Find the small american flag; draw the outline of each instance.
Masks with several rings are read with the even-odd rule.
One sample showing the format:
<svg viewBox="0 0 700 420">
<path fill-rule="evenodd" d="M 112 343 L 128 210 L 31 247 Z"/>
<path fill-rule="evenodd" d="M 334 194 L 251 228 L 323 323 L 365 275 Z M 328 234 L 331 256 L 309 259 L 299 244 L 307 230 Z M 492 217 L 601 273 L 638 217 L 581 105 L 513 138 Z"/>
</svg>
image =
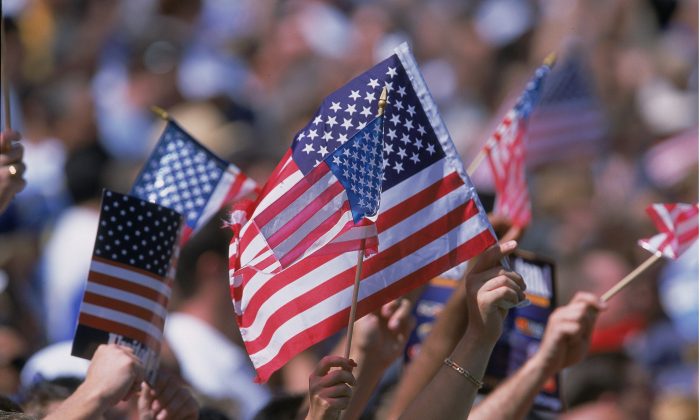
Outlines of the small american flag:
<svg viewBox="0 0 700 420">
<path fill-rule="evenodd" d="M 155 148 L 132 187 L 130 195 L 173 209 L 185 216 L 186 223 L 182 238 L 183 243 L 218 211 L 224 206 L 256 190 L 256 183 L 247 177 L 234 165 L 223 160 L 200 144 L 173 121 L 169 120 Z"/>
<path fill-rule="evenodd" d="M 650 238 L 639 240 L 639 245 L 651 252 L 655 253 L 659 252 L 668 258 L 676 259 L 696 241 L 698 237 L 698 205 L 681 203 L 660 204 L 656 203 L 649 206 L 646 210 L 660 233 Z"/>
<path fill-rule="evenodd" d="M 595 94 L 590 77 L 590 73 L 585 65 L 583 53 L 576 48 L 570 48 L 551 73 L 544 84 L 540 100 L 531 117 L 525 142 L 527 167 L 534 167 L 550 162 L 598 156 L 604 149 L 607 131 L 607 124 L 600 104 Z"/>
<path fill-rule="evenodd" d="M 103 194 L 97 235 L 92 260 L 80 310 L 78 323 L 73 346 L 73 355 L 89 358 L 100 343 L 116 343 L 132 345 L 141 354 L 147 367 L 155 362 L 160 346 L 169 298 L 171 293 L 172 261 L 177 258 L 179 237 L 181 233 L 182 216 L 173 210 L 136 198 L 106 190 Z"/>
<path fill-rule="evenodd" d="M 295 159 L 289 160 L 281 178 L 270 179 L 267 185 L 274 185 L 254 212 L 248 229 L 253 231 L 258 238 L 265 240 L 265 251 L 245 264 L 255 270 L 275 271 L 317 251 L 321 253 L 340 253 L 359 249 L 364 245 L 366 256 L 377 251 L 376 215 L 378 210 L 383 171 L 382 158 L 382 117 L 377 117 L 344 144 L 327 154 L 323 160 L 306 174 L 302 173 Z M 311 156 L 311 150 L 295 155 L 303 161 Z"/>
<path fill-rule="evenodd" d="M 550 70 L 550 65 L 546 64 L 539 67 L 527 85 L 525 90 L 515 105 L 506 115 L 484 147 L 493 176 L 496 189 L 496 199 L 494 207 L 494 213 L 508 217 L 516 226 L 523 227 L 531 221 L 531 206 L 526 179 L 524 136 L 527 130 L 528 120 L 533 108 L 536 103 L 545 79 Z"/>
<path fill-rule="evenodd" d="M 308 176 L 327 157 L 372 123 L 380 93 L 386 86 L 389 98 L 384 112 L 383 145 L 383 176 L 380 205 L 377 218 L 378 252 L 364 260 L 357 309 L 359 317 L 422 284 L 452 267 L 477 255 L 495 242 L 488 220 L 407 45 L 403 44 L 395 50 L 395 54 L 354 79 L 327 97 L 313 120 L 296 135 L 290 150 L 277 167 L 260 195 L 256 212 L 262 212 L 272 200 L 267 197 L 279 194 L 277 184 L 295 185 L 299 171 Z M 230 267 L 231 291 L 238 324 L 248 353 L 258 373 L 258 380 L 263 381 L 299 352 L 346 327 L 350 310 L 357 259 L 356 252 L 326 253 L 321 250 L 274 273 L 254 272 L 235 269 L 265 252 L 264 241 L 248 223 L 240 232 L 240 243 L 232 247 Z"/>
</svg>

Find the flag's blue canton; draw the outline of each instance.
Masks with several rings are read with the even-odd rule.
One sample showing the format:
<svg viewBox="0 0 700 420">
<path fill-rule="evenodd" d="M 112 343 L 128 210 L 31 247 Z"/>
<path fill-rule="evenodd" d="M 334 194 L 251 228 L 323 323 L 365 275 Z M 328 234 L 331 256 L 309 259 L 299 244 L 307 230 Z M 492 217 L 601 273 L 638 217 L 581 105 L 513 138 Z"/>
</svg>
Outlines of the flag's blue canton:
<svg viewBox="0 0 700 420">
<path fill-rule="evenodd" d="M 177 243 L 179 230 L 182 222 L 182 216 L 173 210 L 133 197 L 106 190 L 103 194 L 101 206 L 100 219 L 93 255 L 145 270 L 160 276 L 166 275 L 170 262 L 173 250 L 173 246 Z"/>
<path fill-rule="evenodd" d="M 542 65 L 536 70 L 534 75 L 527 85 L 525 90 L 514 107 L 519 117 L 524 119 L 528 118 L 534 107 L 537 102 L 539 96 L 542 89 L 543 81 L 549 73 L 551 69 L 548 65 Z"/>
<path fill-rule="evenodd" d="M 306 174 L 327 155 L 346 142 L 358 131 L 365 127 L 377 113 L 378 101 L 382 88 L 387 87 L 388 99 L 384 114 L 384 150 L 383 157 L 384 175 L 382 189 L 386 190 L 444 157 L 444 153 L 421 106 L 417 96 L 397 55 L 392 55 L 330 95 L 326 98 L 312 121 L 297 134 L 292 145 L 293 157 L 302 172 Z"/>
<path fill-rule="evenodd" d="M 346 190 L 350 204 L 355 224 L 363 217 L 376 215 L 379 209 L 383 170 L 382 147 L 382 117 L 377 117 L 364 128 L 353 136 L 350 141 L 334 150 L 325 160 L 332 171 Z"/>
<path fill-rule="evenodd" d="M 228 164 L 201 145 L 173 122 L 169 122 L 149 159 L 133 186 L 130 194 L 175 210 L 185 216 L 187 225 L 194 230 L 200 216 L 211 196 L 218 182 L 227 168 Z"/>
</svg>

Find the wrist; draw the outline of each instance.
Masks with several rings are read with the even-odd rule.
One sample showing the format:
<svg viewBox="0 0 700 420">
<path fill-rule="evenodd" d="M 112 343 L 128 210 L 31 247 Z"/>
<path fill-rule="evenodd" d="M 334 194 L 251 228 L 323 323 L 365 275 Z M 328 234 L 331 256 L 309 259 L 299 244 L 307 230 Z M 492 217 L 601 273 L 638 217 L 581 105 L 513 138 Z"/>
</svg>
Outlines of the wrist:
<svg viewBox="0 0 700 420">
<path fill-rule="evenodd" d="M 558 372 L 559 370 L 554 360 L 550 357 L 540 348 L 528 361 L 526 364 L 527 365 L 532 368 L 533 371 L 537 373 L 537 375 L 542 377 L 542 381 L 544 381 Z"/>
<path fill-rule="evenodd" d="M 481 328 L 473 326 L 474 325 L 470 323 L 466 330 L 464 335 L 464 339 L 470 342 L 479 343 L 480 345 L 487 346 L 490 352 L 494 347 L 500 337 L 502 332 L 502 328 L 494 329 L 488 332 L 486 328 Z"/>
</svg>

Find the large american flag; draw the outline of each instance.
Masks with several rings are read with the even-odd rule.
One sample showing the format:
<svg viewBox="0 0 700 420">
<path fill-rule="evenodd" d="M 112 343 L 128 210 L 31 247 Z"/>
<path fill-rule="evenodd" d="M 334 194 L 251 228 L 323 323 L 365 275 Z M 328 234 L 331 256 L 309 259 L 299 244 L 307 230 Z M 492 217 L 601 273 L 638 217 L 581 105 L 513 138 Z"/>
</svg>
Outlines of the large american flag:
<svg viewBox="0 0 700 420">
<path fill-rule="evenodd" d="M 263 204 L 276 185 L 297 172 L 286 169 L 295 166 L 304 174 L 312 172 L 318 163 L 369 124 L 376 112 L 376 105 L 382 88 L 388 88 L 388 100 L 384 115 L 383 181 L 380 206 L 376 224 L 379 242 L 378 252 L 364 261 L 357 309 L 359 318 L 384 303 L 403 294 L 481 252 L 495 242 L 488 220 L 407 45 L 403 44 L 395 50 L 395 54 L 354 79 L 326 98 L 313 120 L 296 135 L 290 150 L 271 176 L 276 182 L 263 188 L 258 205 Z M 300 351 L 328 337 L 346 326 L 350 310 L 357 258 L 355 252 L 314 254 L 274 274 L 258 272 L 251 276 L 239 276 L 237 252 L 233 252 L 230 267 L 232 297 L 244 343 L 261 381 L 266 381 L 272 373 Z M 238 248 L 233 241 L 232 251 L 240 249 L 240 261 L 250 261 L 263 249 L 254 232 L 243 227 Z"/>
<path fill-rule="evenodd" d="M 607 123 L 600 103 L 595 93 L 590 73 L 585 64 L 583 52 L 576 48 L 570 48 L 558 62 L 544 84 L 540 100 L 530 119 L 527 137 L 525 141 L 527 166 L 533 167 L 550 162 L 599 156 L 606 146 Z"/>
<path fill-rule="evenodd" d="M 523 93 L 513 108 L 509 111 L 485 144 L 484 148 L 493 177 L 496 190 L 496 199 L 494 207 L 494 213 L 508 217 L 516 226 L 523 227 L 531 221 L 531 204 L 527 186 L 525 161 L 524 138 L 527 129 L 529 117 L 536 103 L 545 79 L 550 70 L 550 65 L 544 64 L 537 69 L 533 77 L 528 83 Z"/>
<path fill-rule="evenodd" d="M 185 216 L 186 223 L 182 238 L 183 243 L 218 211 L 224 206 L 256 190 L 256 183 L 244 175 L 236 166 L 225 161 L 204 147 L 172 120 L 168 120 L 166 127 L 152 153 L 133 185 L 130 194 L 134 196 L 175 210 Z"/>
<path fill-rule="evenodd" d="M 305 174 L 299 168 L 296 159 L 290 159 L 281 176 L 268 180 L 270 189 L 257 207 L 247 228 L 249 237 L 254 237 L 260 244 L 248 243 L 247 248 L 261 250 L 255 258 L 246 261 L 243 270 L 255 270 L 276 271 L 315 252 L 336 254 L 363 248 L 367 256 L 377 251 L 376 215 L 379 207 L 383 170 L 382 117 L 377 117 L 349 140 L 324 156 L 322 161 Z M 307 146 L 301 161 L 311 158 L 311 150 Z M 241 271 L 236 274 L 243 277 L 247 276 Z"/>
<path fill-rule="evenodd" d="M 669 258 L 676 259 L 698 239 L 698 204 L 674 203 L 669 203 L 665 204 L 657 203 L 649 206 L 646 210 L 660 233 L 650 238 L 639 240 L 639 245 L 653 253 L 659 252 Z"/>
<path fill-rule="evenodd" d="M 177 257 L 179 237 L 181 233 L 182 216 L 173 210 L 133 197 L 106 190 L 103 194 L 97 234 L 89 273 L 80 309 L 79 318 L 73 346 L 73 355 L 90 358 L 98 344 L 115 342 L 133 346 L 148 368 L 156 359 L 159 351 L 168 302 L 171 294 L 172 262 Z"/>
</svg>

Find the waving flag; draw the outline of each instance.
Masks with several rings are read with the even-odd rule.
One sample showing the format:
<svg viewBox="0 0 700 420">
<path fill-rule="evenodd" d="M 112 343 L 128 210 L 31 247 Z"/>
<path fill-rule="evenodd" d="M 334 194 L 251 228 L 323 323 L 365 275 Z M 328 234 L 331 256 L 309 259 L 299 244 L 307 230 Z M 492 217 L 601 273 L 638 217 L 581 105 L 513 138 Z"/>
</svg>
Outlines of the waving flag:
<svg viewBox="0 0 700 420">
<path fill-rule="evenodd" d="M 128 345 L 135 349 L 135 354 L 142 359 L 147 369 L 155 368 L 171 291 L 172 261 L 177 257 L 179 236 L 181 232 L 182 216 L 170 209 L 132 197 L 107 190 L 103 194 L 97 235 L 92 260 L 81 306 L 72 354 L 89 359 L 98 345 L 104 343 L 116 343 Z"/>
<path fill-rule="evenodd" d="M 604 150 L 607 128 L 605 116 L 594 90 L 590 72 L 586 66 L 583 53 L 577 45 L 570 48 L 551 73 L 544 85 L 539 103 L 531 115 L 525 147 L 528 167 L 532 168 L 548 162 L 580 159 L 584 157 L 595 157 Z"/>
<path fill-rule="evenodd" d="M 168 120 L 167 125 L 156 146 L 131 189 L 131 195 L 172 209 L 184 215 L 186 223 L 182 238 L 183 243 L 219 210 L 226 205 L 256 190 L 256 183 L 248 178 L 234 165 L 224 161 L 199 143 L 172 120 Z"/>
<path fill-rule="evenodd" d="M 331 152 L 318 164 L 305 174 L 298 168 L 314 158 L 308 147 L 293 155 L 281 176 L 269 179 L 268 185 L 273 186 L 257 207 L 247 228 L 260 242 L 265 250 L 247 263 L 242 269 L 275 271 L 317 251 L 321 253 L 340 253 L 365 248 L 365 256 L 377 251 L 377 234 L 375 222 L 379 204 L 383 171 L 382 117 L 377 117 L 348 141 Z"/>
<path fill-rule="evenodd" d="M 668 204 L 653 204 L 647 208 L 647 212 L 654 222 L 657 228 L 660 233 L 650 238 L 639 240 L 639 245 L 653 253 L 661 252 L 664 256 L 674 259 L 677 258 L 695 242 L 698 238 L 698 204 L 673 203 Z"/>
<path fill-rule="evenodd" d="M 313 120 L 296 135 L 290 150 L 270 177 L 276 181 L 265 186 L 258 201 L 257 213 L 273 201 L 277 185 L 286 182 L 294 186 L 299 171 L 308 176 L 325 158 L 370 124 L 376 112 L 376 104 L 382 88 L 388 88 L 388 101 L 384 113 L 383 179 L 380 205 L 376 223 L 378 235 L 378 252 L 364 260 L 358 302 L 358 317 L 428 281 L 452 267 L 478 254 L 495 242 L 490 226 L 429 92 L 407 45 L 403 43 L 393 55 L 351 81 L 327 97 Z M 256 272 L 236 268 L 247 264 L 266 251 L 264 238 L 248 223 L 241 230 L 238 256 L 233 253 L 230 268 L 232 297 L 244 343 L 261 381 L 266 381 L 269 376 L 297 353 L 344 328 L 349 316 L 357 257 L 355 252 L 332 253 L 320 250 L 274 273 Z"/>
<path fill-rule="evenodd" d="M 494 209 L 494 213 L 508 217 L 516 226 L 523 227 L 527 225 L 531 219 L 531 206 L 526 179 L 524 140 L 530 114 L 538 99 L 544 79 L 550 71 L 550 64 L 544 64 L 537 69 L 522 95 L 514 106 L 506 115 L 487 142 L 484 148 L 493 176 L 496 189 L 496 199 Z"/>
</svg>

